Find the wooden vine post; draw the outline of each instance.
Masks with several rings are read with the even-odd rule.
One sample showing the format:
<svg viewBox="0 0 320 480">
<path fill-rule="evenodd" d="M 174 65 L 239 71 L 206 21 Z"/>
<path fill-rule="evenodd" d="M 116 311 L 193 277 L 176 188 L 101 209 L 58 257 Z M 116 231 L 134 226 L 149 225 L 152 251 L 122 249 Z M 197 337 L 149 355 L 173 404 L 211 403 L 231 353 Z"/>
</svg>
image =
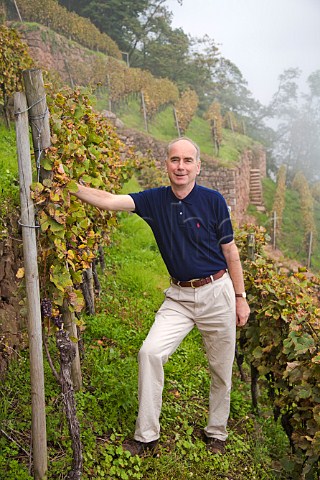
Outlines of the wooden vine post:
<svg viewBox="0 0 320 480">
<path fill-rule="evenodd" d="M 41 167 L 41 163 L 45 155 L 45 150 L 51 146 L 51 139 L 48 110 L 46 102 L 46 96 L 41 69 L 30 69 L 23 71 L 23 78 L 29 110 L 29 119 L 31 124 L 32 136 L 38 174 L 38 180 L 42 181 L 51 176 L 51 172 L 46 171 Z M 80 359 L 78 346 L 77 342 L 78 338 L 77 327 L 75 323 L 75 317 L 73 313 L 69 311 L 65 303 L 63 307 L 62 318 L 63 322 L 70 336 L 75 340 L 76 354 L 72 364 L 72 377 L 74 386 L 76 390 L 80 390 L 82 386 L 82 380 Z"/>
<path fill-rule="evenodd" d="M 276 249 L 276 245 L 277 227 L 277 213 L 275 210 L 273 213 L 273 245 L 273 249 Z"/>
<path fill-rule="evenodd" d="M 148 125 L 147 112 L 145 102 L 144 94 L 142 90 L 141 93 L 141 101 L 143 113 L 145 129 L 148 133 L 149 131 Z"/>
<path fill-rule="evenodd" d="M 31 384 L 32 428 L 32 447 L 34 480 L 42 480 L 46 478 L 47 470 L 46 418 L 45 411 L 44 376 L 43 361 L 41 316 L 40 305 L 40 293 L 37 256 L 36 230 L 34 206 L 30 194 L 30 187 L 32 183 L 32 174 L 27 106 L 25 94 L 19 92 L 14 95 L 14 106 L 16 121 L 16 132 L 19 174 L 21 209 L 21 217 L 20 224 L 22 228 L 24 262 L 27 300 L 28 308 L 28 324 Z"/>
<path fill-rule="evenodd" d="M 313 237 L 313 233 L 314 232 L 310 231 L 309 236 L 308 257 L 307 262 L 307 268 L 309 269 L 311 266 L 312 247 Z"/>
<path fill-rule="evenodd" d="M 177 112 L 175 107 L 173 107 L 173 109 L 174 119 L 178 135 L 178 137 L 181 137 L 181 133 L 178 119 Z"/>
</svg>

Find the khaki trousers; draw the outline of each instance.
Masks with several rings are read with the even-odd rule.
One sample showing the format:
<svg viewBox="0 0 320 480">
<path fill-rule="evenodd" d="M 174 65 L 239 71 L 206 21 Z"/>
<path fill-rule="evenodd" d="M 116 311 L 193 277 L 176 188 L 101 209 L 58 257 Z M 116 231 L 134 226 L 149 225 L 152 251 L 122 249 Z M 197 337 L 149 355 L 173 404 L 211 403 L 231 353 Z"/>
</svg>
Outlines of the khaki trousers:
<svg viewBox="0 0 320 480">
<path fill-rule="evenodd" d="M 196 288 L 171 285 L 165 292 L 166 298 L 156 315 L 154 323 L 139 352 L 138 358 L 139 364 L 139 409 L 134 438 L 139 441 L 148 442 L 158 439 L 160 434 L 160 428 L 159 419 L 161 411 L 164 380 L 164 373 L 163 366 L 182 341 L 195 325 L 201 332 L 210 368 L 211 380 L 209 399 L 209 417 L 205 432 L 208 437 L 214 437 L 224 441 L 227 437 L 227 432 L 226 428 L 230 410 L 230 395 L 232 379 L 232 369 L 235 351 L 236 324 L 235 307 L 235 293 L 229 274 L 225 273 L 221 278 L 209 284 Z"/>
</svg>

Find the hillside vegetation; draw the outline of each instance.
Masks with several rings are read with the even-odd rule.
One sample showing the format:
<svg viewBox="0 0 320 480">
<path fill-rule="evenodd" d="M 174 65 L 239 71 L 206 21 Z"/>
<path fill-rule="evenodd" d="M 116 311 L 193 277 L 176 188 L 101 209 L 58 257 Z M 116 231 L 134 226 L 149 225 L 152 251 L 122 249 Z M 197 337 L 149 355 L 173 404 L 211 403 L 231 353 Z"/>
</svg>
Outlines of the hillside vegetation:
<svg viewBox="0 0 320 480">
<path fill-rule="evenodd" d="M 122 441 L 132 434 L 137 406 L 137 352 L 161 302 L 168 278 L 149 228 L 135 216 L 98 211 L 70 197 L 80 179 L 90 185 L 116 192 L 137 190 L 139 186 L 134 181 L 135 157 L 126 148 L 111 125 L 91 107 L 92 91 L 75 88 L 47 94 L 54 145 L 46 152 L 44 166 L 53 177 L 32 185 L 32 196 L 38 208 L 41 303 L 50 307 L 42 311 L 43 333 L 56 369 L 61 361 L 55 340 L 63 332 L 71 345 L 67 332 L 64 306 L 77 317 L 81 342 L 75 342 L 82 355 L 83 388 L 76 393 L 77 407 L 84 457 L 83 478 L 132 479 L 228 478 L 234 480 L 282 478 L 316 480 L 319 476 L 319 337 L 318 278 L 308 278 L 303 272 L 282 272 L 264 253 L 266 237 L 264 227 L 244 226 L 236 234 L 244 268 L 245 284 L 252 312 L 249 324 L 238 334 L 238 366 L 235 365 L 227 455 L 212 457 L 206 450 L 200 435 L 207 415 L 208 370 L 198 332 L 193 331 L 166 366 L 166 383 L 161 421 L 163 426 L 159 457 L 140 460 L 122 451 Z M 30 456 L 31 430 L 29 363 L 25 350 L 11 363 L 2 391 L 0 471 L 6 472 L 6 480 L 30 480 L 32 473 Z M 66 398 L 55 381 L 49 361 L 45 365 L 45 387 L 48 428 L 49 480 L 64 478 L 74 459 L 69 418 L 64 416 Z M 222 165 L 233 166 L 244 148 L 252 145 L 253 140 L 229 128 L 222 129 L 223 117 L 219 118 L 217 133 L 212 134 L 212 123 L 194 112 L 184 124 L 184 132 L 198 142 L 204 152 L 212 153 L 213 147 Z M 161 82 L 147 75 L 148 80 L 142 93 L 148 107 L 146 112 L 150 133 L 163 139 L 176 137 L 171 106 L 179 104 L 182 95 L 172 83 Z M 106 95 L 100 94 L 96 105 L 112 105 L 126 125 L 144 130 L 137 91 L 131 90 L 121 97 L 128 70 L 121 69 L 123 81 Z M 1 130 L 0 172 L 6 178 L 1 194 L 13 206 L 17 198 L 16 171 L 13 131 Z M 105 268 L 101 279 L 102 287 L 100 296 L 95 295 L 96 311 L 85 316 L 85 300 L 81 287 L 85 282 L 84 273 L 95 265 L 93 261 L 103 245 L 105 254 Z M 286 190 L 284 211 L 292 215 L 287 198 L 295 201 L 294 219 L 303 230 L 300 242 L 304 246 L 306 235 L 305 226 L 311 219 L 302 200 L 301 185 L 307 186 L 300 176 L 300 194 Z M 259 223 L 270 224 L 276 185 L 267 178 L 265 185 L 267 213 L 259 217 Z M 255 259 L 247 258 L 247 232 L 254 234 L 256 245 Z M 135 89 L 145 74 L 130 71 L 130 79 Z M 165 86 L 169 86 L 170 97 L 164 98 Z M 286 223 L 283 217 L 280 239 Z M 152 89 L 159 89 L 153 99 Z M 14 78 L 18 84 L 19 69 Z M 216 104 L 212 111 L 219 112 Z"/>
<path fill-rule="evenodd" d="M 106 270 L 101 276 L 102 294 L 98 302 L 96 315 L 86 318 L 86 327 L 83 333 L 84 351 L 83 365 L 84 389 L 77 394 L 77 406 L 84 452 L 84 480 L 99 479 L 117 480 L 149 479 L 154 480 L 218 479 L 225 478 L 243 480 L 250 478 L 260 480 L 280 479 L 280 460 L 288 454 L 288 443 L 280 426 L 271 422 L 268 409 L 264 407 L 260 419 L 251 414 L 249 383 L 241 382 L 237 366 L 234 371 L 234 387 L 231 404 L 230 437 L 226 456 L 209 455 L 201 438 L 201 431 L 205 425 L 208 407 L 209 375 L 200 335 L 196 330 L 184 341 L 165 368 L 166 376 L 161 423 L 162 427 L 160 453 L 157 458 L 132 458 L 122 451 L 121 444 L 124 439 L 131 436 L 134 428 L 137 405 L 137 353 L 163 297 L 163 291 L 168 285 L 168 276 L 149 227 L 136 216 L 120 215 L 120 224 L 111 246 L 106 252 Z M 5 382 L 2 387 L 0 421 L 4 431 L 12 433 L 18 444 L 8 442 L 5 438 L 0 438 L 0 471 L 6 472 L 6 480 L 31 480 L 28 470 L 28 456 L 19 449 L 19 445 L 29 445 L 30 411 L 29 373 L 26 352 L 22 352 L 17 361 L 12 363 Z M 63 478 L 71 462 L 67 427 L 60 406 L 60 391 L 46 362 L 45 366 L 48 440 L 50 461 L 49 480 Z M 124 191 L 133 191 L 140 187 L 131 181 Z"/>
</svg>

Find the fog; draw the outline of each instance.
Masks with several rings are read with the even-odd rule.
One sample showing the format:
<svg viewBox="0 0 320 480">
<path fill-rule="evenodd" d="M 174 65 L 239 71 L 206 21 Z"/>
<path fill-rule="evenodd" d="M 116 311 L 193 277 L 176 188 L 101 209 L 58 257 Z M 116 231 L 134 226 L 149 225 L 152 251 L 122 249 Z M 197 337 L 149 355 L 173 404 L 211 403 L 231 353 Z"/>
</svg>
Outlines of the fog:
<svg viewBox="0 0 320 480">
<path fill-rule="evenodd" d="M 181 27 L 185 33 L 200 37 L 206 34 L 213 38 L 218 46 L 222 55 L 232 61 L 240 70 L 248 83 L 248 87 L 254 97 L 264 104 L 269 102 L 278 85 L 278 77 L 286 68 L 297 67 L 302 70 L 301 85 L 304 89 L 306 79 L 309 74 L 320 68 L 320 0 L 183 0 L 183 6 L 178 5 L 177 0 L 167 0 L 167 5 L 173 13 L 173 27 Z"/>
</svg>

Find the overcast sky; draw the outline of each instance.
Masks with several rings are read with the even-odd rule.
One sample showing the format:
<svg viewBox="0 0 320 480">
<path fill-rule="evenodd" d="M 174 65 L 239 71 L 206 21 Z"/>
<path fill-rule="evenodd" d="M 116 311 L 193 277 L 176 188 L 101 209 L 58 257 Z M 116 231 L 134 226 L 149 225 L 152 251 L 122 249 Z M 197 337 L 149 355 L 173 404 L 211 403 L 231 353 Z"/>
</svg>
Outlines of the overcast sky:
<svg viewBox="0 0 320 480">
<path fill-rule="evenodd" d="M 178 5 L 177 0 L 167 0 L 167 6 L 173 13 L 173 28 L 181 27 L 185 33 L 200 37 L 206 34 L 213 38 L 222 55 L 234 63 L 240 70 L 243 76 L 248 82 L 248 87 L 255 98 L 266 104 L 270 101 L 272 94 L 276 91 L 278 83 L 278 77 L 285 69 L 298 67 L 303 71 L 302 80 L 306 79 L 308 75 L 316 70 L 320 70 L 320 0 L 183 0 L 183 6 Z"/>
</svg>

